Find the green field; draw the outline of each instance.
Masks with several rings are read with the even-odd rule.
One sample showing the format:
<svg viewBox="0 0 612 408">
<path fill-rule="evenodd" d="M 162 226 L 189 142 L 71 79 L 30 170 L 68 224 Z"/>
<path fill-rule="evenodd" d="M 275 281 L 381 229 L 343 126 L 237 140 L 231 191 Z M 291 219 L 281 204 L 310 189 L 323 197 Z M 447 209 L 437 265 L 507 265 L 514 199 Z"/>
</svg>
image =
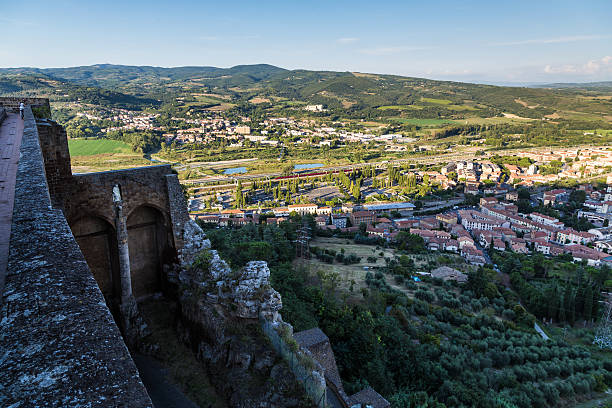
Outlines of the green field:
<svg viewBox="0 0 612 408">
<path fill-rule="evenodd" d="M 380 110 L 419 110 L 423 109 L 423 106 L 415 105 L 388 105 L 384 106 L 381 106 L 376 109 Z"/>
<path fill-rule="evenodd" d="M 411 124 L 419 126 L 436 126 L 440 125 L 457 123 L 457 121 L 448 119 L 432 119 L 404 118 L 394 117 L 390 119 L 392 119 L 404 124 Z"/>
<path fill-rule="evenodd" d="M 109 153 L 133 153 L 129 145 L 123 142 L 119 141 L 104 139 L 70 139 L 68 142 L 70 154 L 72 156 L 88 156 Z"/>
<path fill-rule="evenodd" d="M 224 101 L 218 98 L 202 95 L 198 95 L 194 98 L 200 103 L 209 104 L 213 104 L 220 103 L 224 102 Z"/>
<path fill-rule="evenodd" d="M 452 101 L 447 99 L 440 99 L 423 97 L 422 96 L 421 101 L 432 104 L 441 105 L 448 105 L 452 104 Z"/>
</svg>

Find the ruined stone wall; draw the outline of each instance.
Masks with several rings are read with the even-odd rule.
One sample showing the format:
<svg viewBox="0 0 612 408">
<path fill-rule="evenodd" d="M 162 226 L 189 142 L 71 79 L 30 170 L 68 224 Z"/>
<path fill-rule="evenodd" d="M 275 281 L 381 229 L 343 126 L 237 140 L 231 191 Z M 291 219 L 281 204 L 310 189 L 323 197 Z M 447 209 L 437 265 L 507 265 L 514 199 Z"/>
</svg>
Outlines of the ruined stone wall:
<svg viewBox="0 0 612 408">
<path fill-rule="evenodd" d="M 0 406 L 28 406 L 153 407 L 113 318 L 61 211 L 52 207 L 36 125 L 31 110 L 27 108 L 24 134 L 20 151 L 21 156 L 18 167 L 8 266 L 0 322 Z"/>
<path fill-rule="evenodd" d="M 185 243 L 183 239 L 186 226 L 190 219 L 187 210 L 187 203 L 182 188 L 176 174 L 169 174 L 165 176 L 166 180 L 168 199 L 169 208 L 175 245 L 179 250 L 183 248 Z"/>
<path fill-rule="evenodd" d="M 112 191 L 115 184 L 120 187 L 123 204 L 123 213 L 127 218 L 128 240 L 132 287 L 137 298 L 157 292 L 161 289 L 161 266 L 175 259 L 178 238 L 182 238 L 182 225 L 176 227 L 172 216 L 179 218 L 180 210 L 171 211 L 177 205 L 175 196 L 168 194 L 173 182 L 179 183 L 169 165 L 161 165 L 131 169 L 84 174 L 75 174 L 64 187 L 67 192 L 63 197 L 62 207 L 70 225 L 81 230 L 89 230 L 102 219 L 108 226 L 114 226 L 116 217 Z M 101 276 L 110 277 L 115 296 L 120 291 L 116 274 L 117 267 L 104 265 L 96 260 L 110 259 L 112 265 L 114 257 L 111 243 L 107 245 L 97 245 L 87 248 L 86 257 L 96 273 L 96 279 Z M 91 240 L 75 231 L 80 243 Z M 105 294 L 109 294 L 111 288 L 107 285 Z M 187 215 L 186 205 L 181 210 Z M 100 283 L 106 279 L 97 279 Z"/>
<path fill-rule="evenodd" d="M 128 217 L 138 207 L 145 205 L 158 209 L 166 216 L 168 223 L 170 222 L 166 177 L 165 176 L 172 173 L 170 164 L 121 170 L 81 174 L 73 174 L 71 183 L 68 187 L 69 194 L 64 198 L 63 207 L 69 224 L 86 214 L 94 214 L 113 224 L 115 215 L 112 197 L 112 190 L 115 185 L 119 185 L 124 203 L 124 213 Z"/>
</svg>

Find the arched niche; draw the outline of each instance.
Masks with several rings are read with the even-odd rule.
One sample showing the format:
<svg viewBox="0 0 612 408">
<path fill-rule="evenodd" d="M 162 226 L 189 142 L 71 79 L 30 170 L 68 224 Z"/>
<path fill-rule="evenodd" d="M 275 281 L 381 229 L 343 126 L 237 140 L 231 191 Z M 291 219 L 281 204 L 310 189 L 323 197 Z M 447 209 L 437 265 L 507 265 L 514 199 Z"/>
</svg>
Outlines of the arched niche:
<svg viewBox="0 0 612 408">
<path fill-rule="evenodd" d="M 120 292 L 118 270 L 118 252 L 115 228 L 108 221 L 101 217 L 93 215 L 88 215 L 78 219 L 71 224 L 71 228 L 74 236 L 85 258 L 92 273 L 105 297 L 108 298 L 113 297 Z"/>
<path fill-rule="evenodd" d="M 161 274 L 164 258 L 172 246 L 172 241 L 169 234 L 170 230 L 166 216 L 159 210 L 151 206 L 144 205 L 132 210 L 127 219 L 128 240 L 132 288 L 133 295 L 138 299 L 160 291 Z"/>
</svg>

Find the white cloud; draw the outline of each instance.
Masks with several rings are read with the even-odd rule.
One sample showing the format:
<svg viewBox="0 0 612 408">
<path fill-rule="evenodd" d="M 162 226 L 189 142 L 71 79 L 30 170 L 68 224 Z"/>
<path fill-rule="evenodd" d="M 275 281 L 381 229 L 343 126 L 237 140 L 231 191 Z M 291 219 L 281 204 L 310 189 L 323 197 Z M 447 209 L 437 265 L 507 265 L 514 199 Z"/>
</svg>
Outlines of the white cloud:
<svg viewBox="0 0 612 408">
<path fill-rule="evenodd" d="M 336 40 L 337 43 L 342 44 L 348 44 L 357 42 L 360 39 L 353 37 L 346 37 L 344 38 L 340 38 Z"/>
<path fill-rule="evenodd" d="M 380 47 L 361 49 L 360 52 L 364 54 L 371 55 L 386 55 L 403 53 L 407 52 L 414 51 L 428 50 L 434 48 L 427 46 L 380 46 Z"/>
<path fill-rule="evenodd" d="M 489 45 L 496 46 L 510 46 L 519 45 L 542 44 L 546 44 L 565 43 L 581 41 L 588 41 L 604 39 L 612 37 L 610 35 L 579 35 L 575 36 L 565 36 L 553 38 L 543 39 L 531 39 L 515 41 L 507 42 L 493 43 Z"/>
<path fill-rule="evenodd" d="M 605 56 L 598 60 L 590 60 L 583 64 L 568 64 L 559 66 L 547 65 L 544 68 L 544 72 L 548 74 L 579 74 L 584 75 L 607 74 L 607 73 L 612 74 L 612 56 Z"/>
</svg>

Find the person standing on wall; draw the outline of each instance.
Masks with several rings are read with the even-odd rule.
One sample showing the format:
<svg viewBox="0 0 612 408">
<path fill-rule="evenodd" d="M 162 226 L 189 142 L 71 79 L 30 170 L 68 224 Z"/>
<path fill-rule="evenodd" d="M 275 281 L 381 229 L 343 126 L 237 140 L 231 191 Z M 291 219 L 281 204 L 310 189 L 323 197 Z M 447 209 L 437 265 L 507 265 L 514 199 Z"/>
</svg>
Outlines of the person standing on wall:
<svg viewBox="0 0 612 408">
<path fill-rule="evenodd" d="M 23 102 L 21 102 L 19 106 L 20 115 L 22 120 L 24 119 L 24 114 L 25 106 Z"/>
</svg>

